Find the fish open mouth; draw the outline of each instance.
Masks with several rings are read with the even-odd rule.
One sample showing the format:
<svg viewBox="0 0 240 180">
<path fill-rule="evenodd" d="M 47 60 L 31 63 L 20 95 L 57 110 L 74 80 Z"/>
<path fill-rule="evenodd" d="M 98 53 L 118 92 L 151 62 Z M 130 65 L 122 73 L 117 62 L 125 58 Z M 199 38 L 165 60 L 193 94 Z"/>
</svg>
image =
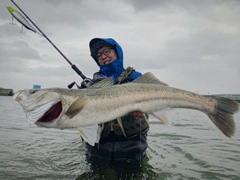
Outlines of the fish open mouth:
<svg viewBox="0 0 240 180">
<path fill-rule="evenodd" d="M 44 123 L 48 122 L 51 122 L 57 118 L 58 118 L 62 111 L 62 106 L 61 102 L 59 102 L 57 103 L 50 108 L 37 122 L 44 122 L 42 123 L 46 122 Z"/>
</svg>

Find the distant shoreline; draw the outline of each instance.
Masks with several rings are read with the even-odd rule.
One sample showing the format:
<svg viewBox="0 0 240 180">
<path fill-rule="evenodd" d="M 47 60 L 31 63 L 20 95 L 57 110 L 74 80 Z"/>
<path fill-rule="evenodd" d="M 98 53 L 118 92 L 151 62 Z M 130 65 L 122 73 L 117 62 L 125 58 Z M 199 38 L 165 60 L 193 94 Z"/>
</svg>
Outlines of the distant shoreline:
<svg viewBox="0 0 240 180">
<path fill-rule="evenodd" d="M 0 87 L 0 96 L 11 96 L 15 93 L 13 93 L 13 89 L 9 89 Z"/>
<path fill-rule="evenodd" d="M 0 96 L 13 96 L 13 93 L 2 93 L 1 91 Z"/>
</svg>

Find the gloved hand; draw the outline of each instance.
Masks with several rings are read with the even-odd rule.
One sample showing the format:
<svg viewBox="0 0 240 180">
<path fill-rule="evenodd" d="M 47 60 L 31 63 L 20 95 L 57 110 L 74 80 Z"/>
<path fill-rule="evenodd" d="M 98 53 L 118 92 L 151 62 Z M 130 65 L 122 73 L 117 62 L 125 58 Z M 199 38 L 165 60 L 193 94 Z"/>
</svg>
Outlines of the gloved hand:
<svg viewBox="0 0 240 180">
<path fill-rule="evenodd" d="M 101 72 L 96 72 L 95 74 L 94 72 L 93 78 L 94 82 L 97 82 L 102 80 L 108 77 Z"/>
<path fill-rule="evenodd" d="M 129 115 L 139 118 L 144 118 L 144 114 L 142 112 L 138 111 L 134 111 L 129 113 L 131 114 Z"/>
<path fill-rule="evenodd" d="M 86 88 L 90 87 L 93 83 L 91 79 L 89 78 L 85 78 L 81 83 L 81 88 Z"/>
</svg>

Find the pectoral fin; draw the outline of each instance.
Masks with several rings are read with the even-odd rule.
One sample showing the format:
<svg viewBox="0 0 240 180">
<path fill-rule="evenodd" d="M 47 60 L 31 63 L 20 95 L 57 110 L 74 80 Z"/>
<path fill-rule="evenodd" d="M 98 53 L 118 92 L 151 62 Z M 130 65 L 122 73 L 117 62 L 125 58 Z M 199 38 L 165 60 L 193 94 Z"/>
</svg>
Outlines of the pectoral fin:
<svg viewBox="0 0 240 180">
<path fill-rule="evenodd" d="M 70 117 L 68 118 L 73 118 L 75 116 L 79 113 L 80 113 L 82 109 L 83 109 L 86 104 L 88 100 L 86 97 L 81 97 L 79 98 L 73 102 L 66 112 L 65 114 L 68 116 Z"/>
</svg>

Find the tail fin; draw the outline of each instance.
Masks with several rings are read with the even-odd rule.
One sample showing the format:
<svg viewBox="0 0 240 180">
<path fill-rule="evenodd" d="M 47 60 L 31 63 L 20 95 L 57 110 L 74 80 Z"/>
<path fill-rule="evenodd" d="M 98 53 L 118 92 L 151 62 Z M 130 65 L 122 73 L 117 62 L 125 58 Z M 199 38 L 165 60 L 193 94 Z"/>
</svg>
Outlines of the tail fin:
<svg viewBox="0 0 240 180">
<path fill-rule="evenodd" d="M 217 110 L 215 114 L 208 114 L 209 117 L 216 126 L 221 130 L 223 134 L 230 138 L 234 135 L 236 129 L 234 119 L 233 117 L 234 113 L 238 112 L 239 110 L 239 103 L 233 100 L 221 97 L 218 97 L 214 96 L 213 98 L 216 100 L 217 104 L 216 110 Z"/>
</svg>

